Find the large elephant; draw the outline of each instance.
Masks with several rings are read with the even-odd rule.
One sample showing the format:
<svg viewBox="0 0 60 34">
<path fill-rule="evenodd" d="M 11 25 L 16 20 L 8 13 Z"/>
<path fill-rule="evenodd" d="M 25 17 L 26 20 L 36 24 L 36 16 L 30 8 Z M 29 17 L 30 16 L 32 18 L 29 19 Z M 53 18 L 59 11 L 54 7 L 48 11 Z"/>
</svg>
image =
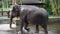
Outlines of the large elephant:
<svg viewBox="0 0 60 34">
<path fill-rule="evenodd" d="M 48 15 L 47 11 L 43 8 L 40 8 L 36 6 L 32 5 L 16 5 L 14 6 L 13 7 L 12 12 L 13 12 L 17 15 L 15 16 L 19 16 L 21 21 L 21 29 L 20 29 L 22 33 L 23 34 L 23 29 L 22 31 L 23 27 L 24 25 L 24 27 L 28 32 L 29 30 L 29 28 L 27 28 L 29 23 L 36 25 L 36 33 L 39 33 L 39 25 L 42 26 L 43 30 L 44 28 L 45 34 L 48 34 L 47 27 L 48 19 Z M 11 20 L 13 17 L 14 16 L 11 16 Z M 11 24 L 10 23 L 10 25 L 11 25 Z"/>
</svg>

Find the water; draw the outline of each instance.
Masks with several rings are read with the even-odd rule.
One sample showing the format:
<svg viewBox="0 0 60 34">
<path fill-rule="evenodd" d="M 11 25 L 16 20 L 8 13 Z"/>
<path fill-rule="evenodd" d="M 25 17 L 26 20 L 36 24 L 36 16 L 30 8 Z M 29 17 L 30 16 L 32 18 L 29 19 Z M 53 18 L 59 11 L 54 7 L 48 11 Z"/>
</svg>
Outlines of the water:
<svg viewBox="0 0 60 34">
<path fill-rule="evenodd" d="M 0 24 L 0 34 L 15 34 L 16 33 L 16 29 L 14 28 L 16 28 L 15 24 L 12 25 L 13 29 L 12 30 L 9 26 L 9 24 Z"/>
<path fill-rule="evenodd" d="M 60 23 L 49 23 L 48 26 L 48 34 L 60 34 L 60 26 L 59 28 L 60 24 Z M 35 34 L 35 26 L 34 25 L 30 25 L 29 28 L 30 28 L 30 32 L 34 34 Z M 39 30 L 40 28 L 39 34 L 44 34 L 44 31 L 42 27 L 40 25 L 40 27 Z M 18 26 L 16 31 L 18 32 L 19 31 L 19 27 L 21 26 Z"/>
<path fill-rule="evenodd" d="M 60 34 L 60 26 L 59 28 L 60 24 L 60 23 L 56 22 L 54 23 L 48 24 L 48 30 L 54 33 L 55 34 Z"/>
<path fill-rule="evenodd" d="M 0 20 L 0 34 L 17 34 L 17 33 L 19 30 L 20 26 L 18 24 L 16 28 L 10 29 L 9 26 L 9 19 L 4 20 L 3 18 L 3 21 L 1 17 Z M 51 23 L 53 22 L 49 23 L 48 24 L 48 34 L 60 34 L 60 23 L 58 22 Z M 29 25 L 30 31 L 31 33 L 35 34 L 35 26 L 33 25 Z M 40 27 L 42 26 L 39 27 L 40 31 L 39 32 L 40 34 L 44 34 L 44 30 Z M 7 25 L 7 23 L 8 23 L 8 24 Z"/>
<path fill-rule="evenodd" d="M 0 17 L 0 34 L 16 34 L 16 28 L 15 30 L 16 26 L 15 24 L 12 24 L 13 29 L 12 30 L 9 26 L 10 20 L 6 18 L 8 17 L 3 16 L 4 17 Z"/>
</svg>

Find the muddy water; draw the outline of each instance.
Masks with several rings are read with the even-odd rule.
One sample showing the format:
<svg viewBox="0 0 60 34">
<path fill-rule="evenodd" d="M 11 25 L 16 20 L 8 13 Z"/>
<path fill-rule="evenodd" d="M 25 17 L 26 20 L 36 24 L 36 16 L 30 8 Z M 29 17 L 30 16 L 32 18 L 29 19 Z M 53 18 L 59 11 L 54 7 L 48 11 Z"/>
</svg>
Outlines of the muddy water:
<svg viewBox="0 0 60 34">
<path fill-rule="evenodd" d="M 48 24 L 48 34 L 60 34 L 60 23 L 57 22 L 56 23 L 50 23 Z M 19 31 L 20 26 L 19 25 L 16 27 L 16 30 L 14 29 L 13 30 L 8 30 L 9 29 L 9 26 L 5 26 L 5 27 L 8 27 L 8 29 L 6 29 L 3 26 L 2 29 L 0 30 L 0 34 L 17 34 L 18 31 Z M 30 31 L 32 33 L 35 34 L 35 26 L 34 25 L 29 25 Z M 0 20 L 0 26 L 1 24 L 7 24 L 8 23 L 9 24 L 9 20 Z M 39 32 L 40 34 L 44 34 L 43 29 L 41 28 L 41 25 L 39 29 L 40 29 L 40 32 Z M 14 32 L 15 30 L 16 32 Z M 4 28 L 4 29 L 3 28 Z M 5 30 L 4 29 L 5 29 Z"/>
<path fill-rule="evenodd" d="M 15 24 L 12 24 L 13 29 L 12 30 L 9 26 L 9 24 L 0 24 L 0 34 L 16 34 L 16 29 L 14 28 L 16 28 Z"/>
<path fill-rule="evenodd" d="M 60 34 L 60 26 L 59 28 L 60 24 L 60 23 L 57 22 L 55 23 L 48 24 L 48 30 L 54 33 L 55 34 Z"/>
<path fill-rule="evenodd" d="M 60 26 L 59 28 L 60 24 L 60 23 L 52 23 L 48 24 L 48 34 L 60 34 Z M 31 25 L 29 25 L 30 31 L 31 33 L 35 34 L 35 26 Z M 42 27 L 40 25 L 40 30 L 39 34 L 44 34 L 44 31 Z M 18 33 L 19 29 L 19 27 L 20 27 L 19 25 L 16 30 Z"/>
</svg>

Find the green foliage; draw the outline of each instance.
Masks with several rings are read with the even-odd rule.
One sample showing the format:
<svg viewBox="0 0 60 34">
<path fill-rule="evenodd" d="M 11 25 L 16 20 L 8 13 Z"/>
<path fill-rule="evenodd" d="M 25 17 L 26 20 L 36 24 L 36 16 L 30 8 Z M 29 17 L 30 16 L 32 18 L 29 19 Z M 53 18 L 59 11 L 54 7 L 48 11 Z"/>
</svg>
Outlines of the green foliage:
<svg viewBox="0 0 60 34">
<path fill-rule="evenodd" d="M 7 11 L 11 8 L 12 2 L 12 0 L 2 0 L 1 3 L 2 1 L 2 6 L 0 8 L 0 13 L 3 9 L 3 11 Z"/>
<path fill-rule="evenodd" d="M 52 11 L 51 4 L 50 5 L 50 0 L 45 0 L 46 4 L 47 4 L 46 7 L 47 10 L 49 15 L 51 15 Z"/>
<path fill-rule="evenodd" d="M 49 13 L 53 12 L 54 13 L 58 13 L 58 0 L 46 0 L 46 4 L 47 4 L 46 8 Z"/>
</svg>

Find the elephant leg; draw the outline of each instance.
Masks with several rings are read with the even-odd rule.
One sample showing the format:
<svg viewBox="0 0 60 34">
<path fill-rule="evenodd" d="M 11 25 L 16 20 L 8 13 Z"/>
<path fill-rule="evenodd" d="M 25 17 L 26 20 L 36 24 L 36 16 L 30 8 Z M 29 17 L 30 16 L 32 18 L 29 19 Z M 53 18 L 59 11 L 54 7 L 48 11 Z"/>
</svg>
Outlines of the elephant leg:
<svg viewBox="0 0 60 34">
<path fill-rule="evenodd" d="M 14 17 L 12 16 L 11 15 L 10 22 L 10 28 L 12 28 L 12 21 Z"/>
<path fill-rule="evenodd" d="M 23 34 L 23 30 L 24 22 L 21 22 L 21 28 L 20 26 L 21 34 Z"/>
<path fill-rule="evenodd" d="M 39 33 L 39 25 L 36 25 L 36 32 L 34 33 Z"/>
<path fill-rule="evenodd" d="M 25 25 L 24 29 L 25 28 L 28 32 L 29 30 L 29 28 L 27 28 L 29 23 L 28 24 L 27 16 L 26 14 L 24 19 Z"/>
<path fill-rule="evenodd" d="M 25 26 L 25 28 L 28 32 L 29 30 L 30 29 L 26 27 L 28 27 L 28 23 L 26 21 Z"/>
<path fill-rule="evenodd" d="M 46 24 L 42 25 L 42 26 L 44 30 L 45 34 L 48 34 L 47 25 Z"/>
</svg>

